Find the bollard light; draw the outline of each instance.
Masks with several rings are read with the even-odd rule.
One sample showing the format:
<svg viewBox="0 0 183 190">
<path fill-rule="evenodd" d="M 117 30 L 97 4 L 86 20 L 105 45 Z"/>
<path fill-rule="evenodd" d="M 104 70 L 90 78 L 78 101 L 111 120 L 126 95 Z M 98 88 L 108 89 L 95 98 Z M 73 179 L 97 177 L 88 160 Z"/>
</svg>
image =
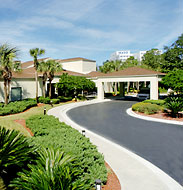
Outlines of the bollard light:
<svg viewBox="0 0 183 190">
<path fill-rule="evenodd" d="M 44 106 L 44 115 L 46 115 L 46 108 Z"/>
<path fill-rule="evenodd" d="M 102 187 L 101 183 L 101 180 L 100 179 L 96 179 L 95 182 L 95 186 L 96 190 L 101 190 L 101 185 Z"/>
<path fill-rule="evenodd" d="M 82 130 L 82 134 L 84 137 L 86 133 L 85 130 Z"/>
</svg>

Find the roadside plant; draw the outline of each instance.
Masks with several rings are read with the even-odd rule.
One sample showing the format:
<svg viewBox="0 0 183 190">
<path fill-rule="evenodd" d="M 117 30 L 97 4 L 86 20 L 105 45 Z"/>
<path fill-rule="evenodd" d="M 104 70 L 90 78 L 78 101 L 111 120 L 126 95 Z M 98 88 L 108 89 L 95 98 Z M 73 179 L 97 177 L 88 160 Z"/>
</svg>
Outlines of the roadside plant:
<svg viewBox="0 0 183 190">
<path fill-rule="evenodd" d="M 181 97 L 169 97 L 165 99 L 166 104 L 165 105 L 168 110 L 170 110 L 172 118 L 173 117 L 177 117 L 179 112 L 182 111 L 183 111 L 183 98 Z"/>
<path fill-rule="evenodd" d="M 137 104 L 132 105 L 132 110 L 135 111 L 147 114 L 151 115 L 149 114 L 154 114 L 162 110 L 162 107 L 158 105 L 149 103 L 145 103 L 141 102 L 139 103 L 135 103 Z"/>
<path fill-rule="evenodd" d="M 14 187 L 20 189 L 29 190 L 31 189 L 38 190 L 42 189 L 47 190 L 81 190 L 85 190 L 90 189 L 88 185 L 87 180 L 83 180 L 79 179 L 79 177 L 81 173 L 82 172 L 77 169 L 78 162 L 75 158 L 70 155 L 63 152 L 57 149 L 50 148 L 46 149 L 42 147 L 38 153 L 39 157 L 35 165 L 29 165 L 29 170 L 24 170 L 23 172 L 19 172 L 18 174 L 18 178 L 15 179 L 11 182 L 10 187 Z"/>
</svg>

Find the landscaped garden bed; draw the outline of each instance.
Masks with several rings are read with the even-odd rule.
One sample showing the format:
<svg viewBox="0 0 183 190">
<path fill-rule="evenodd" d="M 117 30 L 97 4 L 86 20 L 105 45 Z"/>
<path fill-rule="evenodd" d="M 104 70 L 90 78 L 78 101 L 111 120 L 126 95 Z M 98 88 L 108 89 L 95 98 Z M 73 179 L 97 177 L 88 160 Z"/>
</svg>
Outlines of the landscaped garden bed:
<svg viewBox="0 0 183 190">
<path fill-rule="evenodd" d="M 142 102 L 134 104 L 132 107 L 132 110 L 139 114 L 144 116 L 147 115 L 150 117 L 154 117 L 155 118 L 172 120 L 179 121 L 183 121 L 183 98 L 180 96 L 170 96 L 164 100 L 146 100 Z"/>
<path fill-rule="evenodd" d="M 23 117 L 21 117 L 27 119 L 27 125 L 35 135 L 31 138 L 32 142 L 38 147 L 41 145 L 47 149 L 53 148 L 54 149 L 58 149 L 66 154 L 72 155 L 73 158 L 77 160 L 79 172 L 78 180 L 82 180 L 86 182 L 87 181 L 85 189 L 90 189 L 94 185 L 94 181 L 99 177 L 102 181 L 104 185 L 107 180 L 107 172 L 103 156 L 98 152 L 96 147 L 90 143 L 89 139 L 80 134 L 78 131 L 68 126 L 63 123 L 60 123 L 57 119 L 52 116 L 43 115 L 43 107 L 39 107 L 35 108 L 31 108 L 28 112 L 20 113 Z M 19 173 L 19 177 L 12 183 L 18 187 L 18 183 L 21 182 L 21 178 L 29 173 L 23 171 L 23 173 Z M 39 109 L 41 114 L 42 115 L 33 116 L 29 117 L 24 115 L 29 115 L 32 109 Z M 19 120 L 18 115 L 12 115 L 8 116 L 5 116 L 5 118 L 13 118 L 19 123 L 24 125 L 26 124 L 21 122 L 26 120 Z M 28 168 L 30 176 L 32 175 L 30 172 L 33 168 L 26 165 L 26 169 Z M 38 112 L 32 111 L 33 115 Z M 0 118 L 3 122 L 4 117 Z M 23 183 L 27 183 L 24 180 Z M 25 169 L 23 166 L 22 169 Z M 114 177 L 114 175 L 110 177 Z"/>
</svg>

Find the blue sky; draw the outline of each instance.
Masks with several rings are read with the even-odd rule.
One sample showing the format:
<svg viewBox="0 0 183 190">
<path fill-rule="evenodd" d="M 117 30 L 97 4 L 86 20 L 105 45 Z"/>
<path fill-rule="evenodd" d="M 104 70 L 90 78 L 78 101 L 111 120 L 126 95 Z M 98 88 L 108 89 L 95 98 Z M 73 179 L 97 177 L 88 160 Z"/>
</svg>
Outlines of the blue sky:
<svg viewBox="0 0 183 190">
<path fill-rule="evenodd" d="M 166 45 L 172 44 L 183 32 L 183 0 L 97 0 L 0 0 L 0 43 L 7 43 L 20 49 L 19 59 L 25 61 L 33 59 L 29 55 L 29 49 L 37 47 L 46 49 L 45 57 L 60 58 L 60 59 L 78 57 L 84 57 L 90 59 L 96 60 L 98 65 L 100 65 L 109 58 L 111 53 L 118 50 L 130 50 L 133 52 L 140 50 L 149 50 L 153 48 L 157 48 L 161 49 Z"/>
</svg>

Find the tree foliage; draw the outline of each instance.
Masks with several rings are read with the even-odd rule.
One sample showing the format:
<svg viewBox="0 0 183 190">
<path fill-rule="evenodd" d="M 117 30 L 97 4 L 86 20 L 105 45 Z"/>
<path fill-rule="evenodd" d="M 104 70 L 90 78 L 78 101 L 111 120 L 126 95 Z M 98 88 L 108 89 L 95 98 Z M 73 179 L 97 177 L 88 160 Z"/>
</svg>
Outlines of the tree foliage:
<svg viewBox="0 0 183 190">
<path fill-rule="evenodd" d="M 169 72 L 164 78 L 163 76 L 162 83 L 168 88 L 173 88 L 171 89 L 179 93 L 183 93 L 183 70 L 175 70 L 171 72 Z"/>
<path fill-rule="evenodd" d="M 14 61 L 14 58 L 16 58 L 18 50 L 16 47 L 11 48 L 8 44 L 4 44 L 0 46 L 0 72 L 3 78 L 4 84 L 4 90 L 5 100 L 5 104 L 8 104 L 10 91 L 10 86 L 12 78 L 12 72 L 15 71 L 20 71 L 20 62 L 18 61 Z"/>
<path fill-rule="evenodd" d="M 147 50 L 146 54 L 143 55 L 145 56 L 143 56 L 141 64 L 144 65 L 148 66 L 151 69 L 156 70 L 158 70 L 156 71 L 161 70 L 162 57 L 161 53 L 162 52 L 157 49 L 152 49 L 148 51 Z"/>
<path fill-rule="evenodd" d="M 56 60 L 48 59 L 50 60 L 40 62 L 40 64 L 38 66 L 38 71 L 43 72 L 43 97 L 45 97 L 45 87 L 47 79 L 49 80 L 49 87 L 50 85 L 49 92 L 49 98 L 51 98 L 51 93 L 52 95 L 51 89 L 51 85 L 52 81 L 54 78 L 55 72 L 58 72 L 62 70 L 62 68 L 61 64 L 55 61 Z"/>
<path fill-rule="evenodd" d="M 66 73 L 65 73 L 61 75 L 60 78 L 59 82 L 56 85 L 57 89 L 59 93 L 59 95 L 70 96 L 76 95 L 86 90 L 86 91 L 90 91 L 94 90 L 95 87 L 95 83 L 89 79 L 84 78 L 86 77 L 76 76 L 71 76 Z"/>
<path fill-rule="evenodd" d="M 161 65 L 162 71 L 166 73 L 167 73 L 173 70 L 178 69 L 183 69 L 183 33 L 182 35 L 178 37 L 178 38 L 170 47 L 166 46 L 165 47 L 164 49 L 165 51 L 163 55 L 164 60 Z"/>
</svg>

